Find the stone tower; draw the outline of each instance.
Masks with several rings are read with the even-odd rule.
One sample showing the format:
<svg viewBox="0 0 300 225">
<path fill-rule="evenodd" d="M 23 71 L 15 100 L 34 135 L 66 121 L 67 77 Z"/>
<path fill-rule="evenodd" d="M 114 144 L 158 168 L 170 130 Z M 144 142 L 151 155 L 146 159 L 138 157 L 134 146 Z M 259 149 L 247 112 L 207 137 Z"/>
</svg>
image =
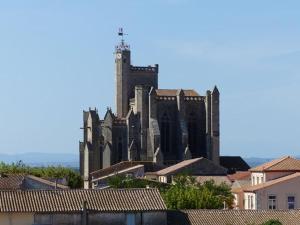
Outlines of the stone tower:
<svg viewBox="0 0 300 225">
<path fill-rule="evenodd" d="M 129 82 L 128 81 L 130 73 L 130 51 L 128 46 L 124 44 L 123 40 L 122 43 L 116 47 L 115 53 L 115 57 L 116 89 L 116 105 L 117 117 L 121 118 L 126 116 L 128 112 L 129 102 L 129 93 L 128 86 Z"/>
<path fill-rule="evenodd" d="M 122 40 L 115 48 L 115 75 L 116 92 L 115 96 L 116 106 L 116 115 L 109 107 L 102 121 L 95 109 L 84 112 L 83 142 L 80 142 L 80 171 L 85 180 L 88 181 L 90 173 L 101 168 L 105 168 L 121 161 L 151 161 L 168 165 L 190 158 L 205 157 L 219 164 L 220 141 L 219 112 L 219 102 L 220 94 L 216 86 L 212 91 L 208 90 L 205 96 L 199 95 L 194 89 L 158 89 L 158 64 L 151 66 L 132 66 L 130 47 Z"/>
</svg>

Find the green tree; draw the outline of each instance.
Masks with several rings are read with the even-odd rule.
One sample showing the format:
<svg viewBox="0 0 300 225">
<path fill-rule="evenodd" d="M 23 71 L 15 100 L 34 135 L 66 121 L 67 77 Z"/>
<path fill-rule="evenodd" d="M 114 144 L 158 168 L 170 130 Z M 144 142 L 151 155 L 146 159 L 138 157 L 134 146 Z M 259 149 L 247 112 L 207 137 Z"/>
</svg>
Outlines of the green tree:
<svg viewBox="0 0 300 225">
<path fill-rule="evenodd" d="M 182 174 L 184 175 L 179 175 L 174 178 L 174 185 L 169 188 L 165 193 L 162 193 L 166 204 L 169 209 L 219 209 L 224 207 L 224 201 L 228 208 L 231 208 L 233 201 L 233 197 L 230 191 L 230 189 L 226 184 L 216 185 L 213 181 L 209 181 L 202 184 L 197 183 L 193 177 Z"/>
<path fill-rule="evenodd" d="M 282 223 L 278 220 L 270 219 L 272 220 L 269 220 L 266 222 L 261 225 L 282 225 Z"/>
<path fill-rule="evenodd" d="M 5 174 L 28 174 L 44 178 L 55 178 L 57 182 L 58 178 L 64 178 L 68 181 L 68 185 L 72 188 L 78 188 L 82 187 L 83 183 L 82 179 L 79 173 L 74 170 L 73 169 L 60 166 L 54 167 L 55 166 L 43 167 L 30 167 L 26 165 L 21 161 L 16 162 L 18 163 L 6 164 L 2 162 L 0 164 L 0 173 Z"/>
</svg>

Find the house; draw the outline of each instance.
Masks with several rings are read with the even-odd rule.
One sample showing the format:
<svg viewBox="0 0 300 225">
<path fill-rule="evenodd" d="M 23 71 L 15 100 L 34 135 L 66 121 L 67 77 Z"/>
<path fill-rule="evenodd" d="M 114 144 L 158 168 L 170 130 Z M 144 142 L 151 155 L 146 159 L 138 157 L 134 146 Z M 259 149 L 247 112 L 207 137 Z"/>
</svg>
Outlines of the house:
<svg viewBox="0 0 300 225">
<path fill-rule="evenodd" d="M 170 211 L 169 210 L 167 219 L 168 221 L 168 225 L 260 225 L 266 222 L 271 219 L 278 220 L 284 225 L 295 225 L 299 224 L 300 218 L 300 211 L 296 210 L 206 210 L 196 209 L 194 210 Z"/>
<path fill-rule="evenodd" d="M 21 191 L 17 190 L 9 191 L 0 191 L 0 224 L 3 225 L 56 225 L 60 224 L 67 225 L 152 225 L 167 225 L 166 207 L 157 189 L 124 189 L 88 190 L 68 190 L 33 190 Z"/>
<path fill-rule="evenodd" d="M 49 180 L 31 175 L 21 174 L 1 174 L 0 179 L 0 190 L 16 190 L 37 189 L 69 189 L 69 187 L 60 183 Z"/>
<path fill-rule="evenodd" d="M 240 209 L 249 209 L 253 210 L 258 209 L 278 209 L 283 210 L 300 208 L 300 160 L 287 156 L 286 156 L 250 169 L 251 175 L 251 184 L 231 189 L 235 197 L 235 208 Z"/>
<path fill-rule="evenodd" d="M 147 179 L 155 179 L 161 182 L 166 183 L 172 183 L 173 179 L 174 176 L 178 174 L 185 173 L 186 173 L 193 176 L 217 176 L 224 175 L 228 174 L 226 169 L 203 157 L 199 157 L 201 158 L 196 158 L 183 161 L 171 166 L 153 173 L 146 173 L 145 175 Z"/>
</svg>

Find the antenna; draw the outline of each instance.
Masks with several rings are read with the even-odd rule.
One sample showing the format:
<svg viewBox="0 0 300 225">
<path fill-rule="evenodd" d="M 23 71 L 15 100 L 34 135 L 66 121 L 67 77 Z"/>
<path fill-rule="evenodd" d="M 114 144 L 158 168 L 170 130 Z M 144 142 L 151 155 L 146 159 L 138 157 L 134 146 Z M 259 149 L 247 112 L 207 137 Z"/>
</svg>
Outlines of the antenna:
<svg viewBox="0 0 300 225">
<path fill-rule="evenodd" d="M 124 36 L 126 35 L 128 35 L 123 32 L 123 28 L 119 28 L 118 32 L 118 36 L 122 37 L 121 38 L 121 42 L 117 47 L 116 45 L 116 50 L 129 50 L 130 48 L 130 46 L 126 44 L 124 40 Z"/>
</svg>

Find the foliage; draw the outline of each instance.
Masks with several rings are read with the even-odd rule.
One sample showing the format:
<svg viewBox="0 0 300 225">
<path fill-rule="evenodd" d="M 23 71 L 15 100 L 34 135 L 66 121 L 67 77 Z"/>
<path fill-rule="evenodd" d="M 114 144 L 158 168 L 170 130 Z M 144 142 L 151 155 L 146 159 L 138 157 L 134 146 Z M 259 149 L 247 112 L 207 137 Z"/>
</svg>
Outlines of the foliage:
<svg viewBox="0 0 300 225">
<path fill-rule="evenodd" d="M 261 225 L 282 225 L 282 223 L 278 220 L 270 219 L 272 220 L 269 220 L 266 222 Z"/>
<path fill-rule="evenodd" d="M 233 197 L 230 191 L 230 188 L 225 184 L 217 185 L 212 181 L 206 182 L 202 185 L 196 182 L 195 178 L 184 174 L 176 176 L 174 179 L 175 183 L 176 184 L 172 185 L 141 179 L 136 179 L 120 175 L 114 176 L 108 179 L 108 183 L 111 187 L 116 188 L 144 188 L 147 186 L 154 188 L 154 187 L 159 189 L 164 199 L 166 204 L 169 209 L 215 209 L 224 208 L 224 201 L 227 207 L 231 208 L 233 201 Z"/>
<path fill-rule="evenodd" d="M 208 181 L 202 184 L 197 183 L 194 178 L 186 175 L 179 175 L 174 178 L 175 184 L 171 186 L 169 190 L 164 193 L 162 193 L 166 204 L 169 209 L 217 209 L 224 208 L 224 202 L 226 207 L 231 208 L 233 201 L 233 197 L 230 191 L 230 188 L 225 184 L 217 185 L 212 181 Z"/>
<path fill-rule="evenodd" d="M 68 185 L 72 188 L 78 188 L 82 187 L 82 180 L 80 174 L 72 169 L 60 166 L 54 167 L 55 166 L 43 167 L 32 167 L 26 166 L 22 161 L 18 161 L 20 162 L 10 164 L 6 164 L 3 162 L 0 163 L 0 173 L 7 174 L 28 174 L 44 178 L 55 178 L 57 179 L 62 178 L 66 178 L 68 182 Z"/>
<path fill-rule="evenodd" d="M 153 188 L 157 188 L 160 192 L 164 192 L 165 190 L 169 188 L 170 185 L 168 184 L 158 182 L 144 179 L 140 179 L 124 176 L 126 175 L 117 175 L 110 177 L 108 180 L 108 185 L 113 188 L 144 188 L 148 187 Z"/>
</svg>

